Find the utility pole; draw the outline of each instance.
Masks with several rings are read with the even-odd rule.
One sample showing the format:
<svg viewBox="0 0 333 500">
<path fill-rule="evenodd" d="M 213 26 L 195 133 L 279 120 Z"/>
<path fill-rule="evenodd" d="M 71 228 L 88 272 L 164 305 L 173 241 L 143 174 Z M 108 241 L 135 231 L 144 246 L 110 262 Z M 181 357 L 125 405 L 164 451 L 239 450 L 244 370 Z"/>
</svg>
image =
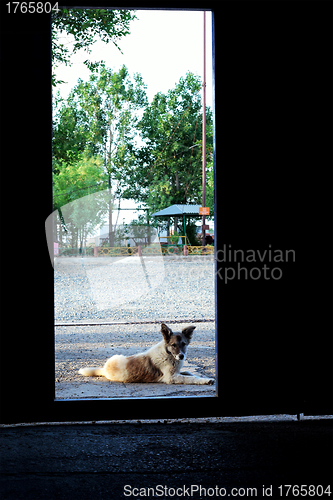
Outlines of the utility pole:
<svg viewBox="0 0 333 500">
<path fill-rule="evenodd" d="M 203 85 L 203 113 L 202 136 L 202 193 L 203 191 L 202 200 L 202 206 L 206 208 L 206 21 L 205 10 L 203 13 Z M 202 245 L 204 248 L 206 238 L 205 231 L 206 233 L 205 224 L 205 216 L 203 213 L 202 220 Z"/>
</svg>

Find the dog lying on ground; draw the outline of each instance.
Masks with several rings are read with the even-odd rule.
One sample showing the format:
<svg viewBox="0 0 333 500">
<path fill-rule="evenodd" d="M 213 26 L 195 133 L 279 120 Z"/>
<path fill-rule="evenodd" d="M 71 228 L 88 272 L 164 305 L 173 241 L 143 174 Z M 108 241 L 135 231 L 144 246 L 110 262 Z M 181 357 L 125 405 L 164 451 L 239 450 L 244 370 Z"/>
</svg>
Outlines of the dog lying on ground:
<svg viewBox="0 0 333 500">
<path fill-rule="evenodd" d="M 214 384 L 214 379 L 196 376 L 186 371 L 181 372 L 185 359 L 188 347 L 192 338 L 193 332 L 196 327 L 192 325 L 179 332 L 174 333 L 168 326 L 162 323 L 161 328 L 161 332 L 163 336 L 163 340 L 146 351 L 132 356 L 115 355 L 108 359 L 103 367 L 97 368 L 83 368 L 79 370 L 80 374 L 86 376 L 103 376 L 112 381 L 128 383 L 136 383 L 157 382 L 169 384 Z"/>
</svg>

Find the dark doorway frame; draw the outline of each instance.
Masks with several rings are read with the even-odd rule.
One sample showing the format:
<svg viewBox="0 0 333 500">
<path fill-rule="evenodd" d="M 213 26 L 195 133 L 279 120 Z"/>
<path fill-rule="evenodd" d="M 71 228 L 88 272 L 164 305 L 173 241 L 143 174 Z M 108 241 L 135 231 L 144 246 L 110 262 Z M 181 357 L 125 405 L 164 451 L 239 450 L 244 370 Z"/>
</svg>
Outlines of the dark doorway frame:
<svg viewBox="0 0 333 500">
<path fill-rule="evenodd" d="M 52 139 L 50 33 L 50 18 L 45 14 L 28 17 L 24 14 L 8 16 L 5 3 L 1 5 L 3 66 L 2 72 L 2 152 L 7 168 L 1 173 L 4 192 L 14 193 L 13 206 L 3 205 L 2 216 L 10 214 L 19 224 L 19 242 L 25 248 L 15 261 L 3 233 L 1 248 L 3 263 L 9 261 L 2 273 L 7 279 L 2 295 L 1 382 L 1 423 L 50 422 L 223 416 L 282 413 L 332 414 L 332 143 L 332 4 L 328 2 L 214 2 L 194 5 L 197 10 L 212 9 L 214 20 L 215 73 L 214 158 L 216 195 L 215 216 L 216 248 L 220 250 L 229 245 L 236 249 L 267 249 L 268 244 L 281 249 L 296 249 L 297 263 L 282 263 L 283 277 L 280 281 L 250 280 L 235 280 L 227 284 L 221 277 L 225 262 L 216 259 L 216 301 L 218 393 L 216 397 L 116 400 L 54 401 L 53 272 L 47 252 L 43 222 L 52 211 L 51 143 Z M 157 8 L 190 9 L 188 2 L 168 3 Z M 23 168 L 29 155 L 34 161 L 31 173 Z M 149 7 L 132 1 L 128 8 Z M 312 26 L 313 36 L 309 38 L 308 26 Z M 283 24 L 283 41 L 278 35 Z M 306 272 L 310 264 L 316 272 Z M 32 251 L 32 240 L 38 251 Z M 324 261 L 325 269 L 318 267 Z M 22 127 L 29 118 L 29 125 Z"/>
</svg>

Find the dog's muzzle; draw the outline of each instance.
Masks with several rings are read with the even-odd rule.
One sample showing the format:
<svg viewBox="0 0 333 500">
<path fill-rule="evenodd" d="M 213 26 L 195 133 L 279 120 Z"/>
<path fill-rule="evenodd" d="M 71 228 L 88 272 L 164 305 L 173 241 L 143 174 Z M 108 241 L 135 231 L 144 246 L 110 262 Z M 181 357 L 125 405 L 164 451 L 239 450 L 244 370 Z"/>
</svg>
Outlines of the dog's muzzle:
<svg viewBox="0 0 333 500">
<path fill-rule="evenodd" d="M 175 359 L 178 360 L 183 360 L 185 359 L 185 355 L 182 353 L 180 353 L 176 355 L 174 355 L 169 351 L 168 347 L 166 347 L 166 350 L 167 354 L 172 355 L 173 355 Z"/>
</svg>

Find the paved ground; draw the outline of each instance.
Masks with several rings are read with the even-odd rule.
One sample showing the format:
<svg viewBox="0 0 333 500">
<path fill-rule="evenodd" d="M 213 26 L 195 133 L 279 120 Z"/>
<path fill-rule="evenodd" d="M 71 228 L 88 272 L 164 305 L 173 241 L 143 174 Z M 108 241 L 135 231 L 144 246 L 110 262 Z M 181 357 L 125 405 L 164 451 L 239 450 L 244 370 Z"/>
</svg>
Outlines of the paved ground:
<svg viewBox="0 0 333 500">
<path fill-rule="evenodd" d="M 305 492 L 309 493 L 306 498 L 332 498 L 332 420 L 197 424 L 129 424 L 38 426 L 25 426 L 5 427 L 0 430 L 2 446 L 0 474 L 1 500 L 74 500 L 98 500 L 147 497 L 168 500 L 172 498 L 189 498 L 198 499 L 231 497 L 242 498 L 296 498 L 302 484 Z M 296 488 L 287 495 L 287 487 L 282 485 L 291 485 Z"/>
<path fill-rule="evenodd" d="M 143 325 L 124 325 L 56 327 L 56 397 L 61 399 L 111 397 L 143 397 L 181 395 L 213 395 L 216 387 L 212 386 L 149 384 L 135 384 L 113 383 L 102 377 L 83 377 L 77 372 L 81 368 L 87 366 L 101 366 L 105 363 L 106 359 L 114 354 L 130 355 L 146 349 L 162 339 L 160 332 L 160 324 L 147 324 Z M 215 377 L 215 323 L 198 323 L 188 353 L 188 359 L 183 367 L 195 374 L 211 377 Z M 174 331 L 184 328 L 185 324 L 169 324 Z"/>
</svg>

